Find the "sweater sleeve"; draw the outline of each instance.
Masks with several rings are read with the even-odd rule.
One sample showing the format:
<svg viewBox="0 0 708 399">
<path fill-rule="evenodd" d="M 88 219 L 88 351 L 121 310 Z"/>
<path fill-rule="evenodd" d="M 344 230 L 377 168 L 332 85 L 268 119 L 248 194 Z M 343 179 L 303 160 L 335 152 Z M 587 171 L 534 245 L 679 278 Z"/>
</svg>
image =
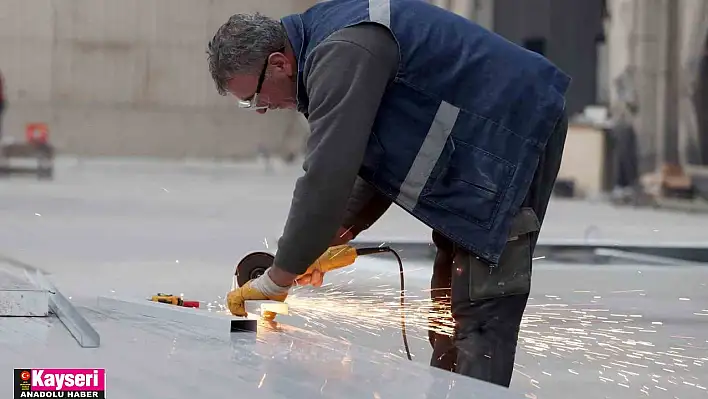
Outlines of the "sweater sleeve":
<svg viewBox="0 0 708 399">
<path fill-rule="evenodd" d="M 326 250 L 345 217 L 379 106 L 388 84 L 395 75 L 398 63 L 397 46 L 386 29 L 373 25 L 363 25 L 340 31 L 318 45 L 306 60 L 304 71 L 304 81 L 309 99 L 308 118 L 311 133 L 307 141 L 306 157 L 303 166 L 305 173 L 296 182 L 290 209 L 283 233 L 279 241 L 275 262 L 278 267 L 294 274 L 301 274 Z M 348 37 L 351 31 L 357 33 Z"/>
</svg>

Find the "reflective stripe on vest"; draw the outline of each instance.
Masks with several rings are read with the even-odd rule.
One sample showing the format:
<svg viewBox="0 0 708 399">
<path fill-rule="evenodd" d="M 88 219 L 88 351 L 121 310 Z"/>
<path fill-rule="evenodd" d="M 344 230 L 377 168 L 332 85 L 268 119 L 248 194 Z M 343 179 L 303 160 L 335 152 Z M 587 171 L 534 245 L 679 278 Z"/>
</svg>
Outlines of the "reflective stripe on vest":
<svg viewBox="0 0 708 399">
<path fill-rule="evenodd" d="M 419 197 L 433 170 L 442 152 L 458 116 L 459 108 L 443 101 L 437 110 L 436 115 L 405 179 L 400 187 L 397 202 L 406 209 L 412 211 L 416 207 Z M 369 20 L 382 24 L 390 28 L 390 0 L 369 0 Z"/>
<path fill-rule="evenodd" d="M 390 28 L 390 4 L 389 0 L 369 0 L 369 18 L 372 22 L 376 22 L 384 25 Z"/>
<path fill-rule="evenodd" d="M 412 211 L 418 203 L 418 199 L 434 168 L 444 148 L 448 138 L 456 122 L 460 109 L 448 103 L 443 101 L 437 110 L 436 115 L 405 179 L 401 185 L 397 199 L 397 202 L 407 210 Z"/>
</svg>

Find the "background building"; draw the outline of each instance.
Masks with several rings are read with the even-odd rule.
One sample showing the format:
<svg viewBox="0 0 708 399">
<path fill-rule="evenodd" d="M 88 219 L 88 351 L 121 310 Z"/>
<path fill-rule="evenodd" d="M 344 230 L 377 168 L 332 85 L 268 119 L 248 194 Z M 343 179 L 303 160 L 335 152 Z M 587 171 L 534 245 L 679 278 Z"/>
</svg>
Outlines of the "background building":
<svg viewBox="0 0 708 399">
<path fill-rule="evenodd" d="M 708 111 L 708 50 L 708 0 L 430 0 L 431 2 L 474 20 L 516 43 L 544 54 L 572 76 L 574 80 L 568 94 L 568 110 L 572 115 L 581 112 L 588 106 L 599 105 L 606 106 L 611 115 L 616 116 L 618 110 L 629 104 L 637 108 L 637 112 L 632 121 L 635 129 L 639 173 L 643 175 L 672 168 L 688 174 L 699 184 L 708 173 Z M 584 153 L 579 162 L 605 164 L 607 145 L 596 145 L 597 153 Z M 571 142 L 578 136 L 571 134 Z M 580 163 L 575 169 L 584 169 Z"/>
<path fill-rule="evenodd" d="M 294 112 L 281 111 L 262 117 L 250 112 L 238 112 L 232 99 L 217 96 L 206 66 L 205 46 L 215 29 L 233 13 L 256 10 L 275 17 L 304 10 L 317 0 L 285 0 L 274 2 L 251 0 L 90 0 L 1 0 L 0 5 L 0 69 L 4 73 L 8 106 L 5 121 L 5 136 L 22 138 L 26 123 L 48 122 L 52 140 L 60 153 L 87 156 L 109 156 L 231 158 L 251 157 L 262 151 L 285 155 L 299 151 L 308 128 Z M 512 41 L 543 54 L 569 73 L 574 79 L 568 95 L 568 109 L 571 114 L 581 113 L 588 106 L 599 104 L 613 110 L 623 103 L 634 102 L 640 110 L 634 121 L 638 137 L 639 164 L 642 172 L 654 171 L 667 162 L 679 163 L 698 175 L 708 163 L 708 115 L 699 111 L 708 107 L 706 37 L 708 29 L 708 1 L 695 0 L 429 0 L 492 29 Z"/>
<path fill-rule="evenodd" d="M 261 1 L 257 0 L 90 0 L 0 0 L 0 69 L 4 73 L 9 106 L 5 120 L 5 135 L 22 139 L 26 123 L 44 122 L 49 125 L 51 138 L 59 153 L 92 156 L 235 158 L 254 156 L 259 150 L 286 152 L 299 149 L 306 131 L 293 112 L 278 112 L 264 117 L 251 112 L 238 112 L 233 99 L 218 96 L 209 74 L 205 52 L 207 43 L 217 28 L 235 12 L 257 11 L 276 17 L 305 10 L 314 0 Z"/>
<path fill-rule="evenodd" d="M 604 7 L 604 0 L 584 0 L 580 1 L 558 0 L 433 0 L 431 2 L 471 19 L 492 30 L 511 41 L 544 55 L 553 61 L 574 78 L 573 84 L 568 93 L 567 107 L 571 114 L 581 112 L 586 106 L 603 102 L 606 98 L 599 83 L 604 59 L 604 29 L 603 25 Z"/>
</svg>

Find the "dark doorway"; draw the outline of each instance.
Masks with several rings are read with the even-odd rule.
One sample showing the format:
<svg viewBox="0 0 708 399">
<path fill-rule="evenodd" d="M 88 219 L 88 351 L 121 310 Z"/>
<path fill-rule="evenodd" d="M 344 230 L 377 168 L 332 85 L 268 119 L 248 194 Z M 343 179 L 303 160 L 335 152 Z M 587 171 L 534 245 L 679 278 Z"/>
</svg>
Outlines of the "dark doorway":
<svg viewBox="0 0 708 399">
<path fill-rule="evenodd" d="M 697 92 L 695 100 L 699 132 L 699 136 L 701 139 L 701 146 L 703 162 L 704 164 L 708 164 L 708 112 L 705 111 L 708 110 L 708 33 L 704 43 L 704 50 L 702 59 Z"/>
<path fill-rule="evenodd" d="M 534 37 L 532 38 L 526 38 L 523 42 L 523 46 L 527 49 L 531 51 L 535 52 L 541 55 L 546 56 L 546 39 L 542 37 Z"/>
</svg>

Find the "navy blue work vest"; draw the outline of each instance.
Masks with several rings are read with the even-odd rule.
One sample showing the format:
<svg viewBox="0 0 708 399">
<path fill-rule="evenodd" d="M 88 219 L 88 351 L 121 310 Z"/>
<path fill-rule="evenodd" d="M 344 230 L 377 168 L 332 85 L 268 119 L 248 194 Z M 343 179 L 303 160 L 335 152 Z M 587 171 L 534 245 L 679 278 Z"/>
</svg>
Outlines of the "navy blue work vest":
<svg viewBox="0 0 708 399">
<path fill-rule="evenodd" d="M 332 0 L 315 5 L 304 13 L 286 16 L 282 20 L 298 61 L 298 109 L 307 109 L 308 100 L 302 81 L 302 71 L 308 56 L 315 47 L 335 31 L 361 23 L 373 22 L 388 27 L 398 43 L 401 59 L 397 76 L 384 94 L 359 175 L 416 218 L 491 264 L 496 264 L 505 245 L 512 220 L 519 211 L 534 175 L 542 151 L 565 107 L 564 95 L 571 79 L 545 58 L 518 46 L 462 17 L 420 0 Z"/>
</svg>

